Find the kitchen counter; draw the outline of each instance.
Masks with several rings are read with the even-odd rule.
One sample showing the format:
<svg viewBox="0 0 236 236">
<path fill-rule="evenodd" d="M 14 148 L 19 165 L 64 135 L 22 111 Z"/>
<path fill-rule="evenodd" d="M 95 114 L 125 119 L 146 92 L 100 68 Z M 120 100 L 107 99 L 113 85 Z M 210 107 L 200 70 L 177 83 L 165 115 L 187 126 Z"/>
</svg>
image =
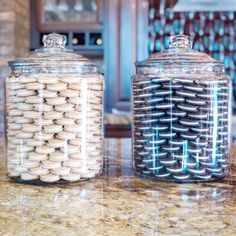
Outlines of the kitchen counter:
<svg viewBox="0 0 236 236">
<path fill-rule="evenodd" d="M 131 167 L 131 139 L 107 139 L 105 146 L 105 166 L 103 175 L 98 179 L 69 185 L 33 186 L 11 182 L 5 175 L 3 155 L 1 155 L 0 182 L 0 235 L 43 235 L 52 236 L 57 235 L 74 236 L 122 236 L 135 235 L 139 236 L 180 235 L 236 235 L 236 159 L 233 154 L 231 158 L 232 165 L 229 177 L 222 182 L 202 184 L 176 184 L 160 183 L 135 177 Z"/>
</svg>

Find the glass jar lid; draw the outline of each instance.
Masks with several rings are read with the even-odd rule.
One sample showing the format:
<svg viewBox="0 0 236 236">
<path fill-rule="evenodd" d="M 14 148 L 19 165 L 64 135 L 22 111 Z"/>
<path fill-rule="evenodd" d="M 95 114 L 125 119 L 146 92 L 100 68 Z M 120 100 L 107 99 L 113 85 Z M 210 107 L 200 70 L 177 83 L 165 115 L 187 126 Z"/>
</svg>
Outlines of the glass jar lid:
<svg viewBox="0 0 236 236">
<path fill-rule="evenodd" d="M 206 54 L 192 49 L 192 40 L 190 36 L 182 35 L 177 35 L 175 36 L 171 36 L 169 40 L 169 49 L 153 54 L 148 58 L 144 61 L 136 62 L 136 65 L 141 71 L 143 67 L 143 72 L 148 72 L 148 70 L 153 71 L 151 68 L 160 70 L 165 73 L 165 71 L 175 70 L 176 72 L 187 73 L 211 73 L 211 72 L 219 74 L 220 73 L 224 73 L 224 65 Z"/>
<path fill-rule="evenodd" d="M 88 72 L 98 72 L 98 66 L 87 59 L 87 58 L 82 56 L 70 49 L 65 48 L 66 41 L 66 37 L 62 35 L 55 33 L 51 33 L 43 36 L 43 44 L 44 44 L 43 48 L 37 49 L 31 53 L 28 57 L 24 58 L 20 58 L 9 62 L 9 66 L 13 67 L 37 67 L 56 68 L 54 67 L 61 68 L 59 67 L 65 68 L 76 69 L 76 71 L 79 69 L 86 68 L 85 70 Z"/>
</svg>

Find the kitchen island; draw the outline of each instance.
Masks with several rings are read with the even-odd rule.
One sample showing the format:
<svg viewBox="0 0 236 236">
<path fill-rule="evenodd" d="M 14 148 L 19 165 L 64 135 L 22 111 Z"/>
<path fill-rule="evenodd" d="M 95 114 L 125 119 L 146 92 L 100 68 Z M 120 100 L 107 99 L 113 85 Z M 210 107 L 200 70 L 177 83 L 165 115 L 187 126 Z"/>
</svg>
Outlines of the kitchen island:
<svg viewBox="0 0 236 236">
<path fill-rule="evenodd" d="M 0 235 L 45 235 L 52 236 L 56 235 L 75 236 L 131 236 L 188 235 L 236 235 L 236 159 L 232 153 L 231 158 L 231 168 L 229 177 L 222 181 L 214 183 L 196 184 L 175 184 L 161 183 L 136 177 L 132 171 L 131 148 L 131 139 L 107 139 L 105 145 L 105 164 L 103 174 L 97 179 L 66 185 L 36 186 L 15 183 L 9 180 L 5 174 L 3 153 L 1 156 L 0 181 Z"/>
</svg>

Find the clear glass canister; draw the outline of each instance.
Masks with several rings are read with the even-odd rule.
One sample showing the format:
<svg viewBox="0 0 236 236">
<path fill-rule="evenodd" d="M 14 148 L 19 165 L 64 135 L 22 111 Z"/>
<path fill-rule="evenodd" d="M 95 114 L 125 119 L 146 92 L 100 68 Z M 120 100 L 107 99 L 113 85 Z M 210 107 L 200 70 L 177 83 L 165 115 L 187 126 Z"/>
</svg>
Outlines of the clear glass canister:
<svg viewBox="0 0 236 236">
<path fill-rule="evenodd" d="M 103 77 L 99 74 L 97 65 L 93 64 L 87 59 L 75 53 L 71 50 L 65 49 L 65 37 L 61 35 L 53 33 L 43 37 L 44 48 L 36 50 L 29 56 L 30 57 L 8 62 L 11 68 L 11 74 L 6 78 L 5 88 L 5 117 L 7 172 L 8 176 L 16 181 L 28 183 L 47 183 L 70 182 L 93 178 L 101 172 L 103 163 Z"/>
<path fill-rule="evenodd" d="M 230 99 L 230 78 L 224 74 L 224 66 L 206 54 L 192 50 L 192 43 L 190 37 L 182 35 L 170 37 L 170 45 L 169 49 L 159 53 L 154 54 L 146 60 L 136 63 L 136 69 L 137 73 L 132 77 L 132 101 L 133 123 L 132 129 L 133 141 L 133 163 L 136 174 L 145 177 L 161 180 L 180 182 L 191 182 L 208 181 L 223 177 L 227 174 L 230 138 L 230 113 L 231 108 L 229 103 Z"/>
</svg>

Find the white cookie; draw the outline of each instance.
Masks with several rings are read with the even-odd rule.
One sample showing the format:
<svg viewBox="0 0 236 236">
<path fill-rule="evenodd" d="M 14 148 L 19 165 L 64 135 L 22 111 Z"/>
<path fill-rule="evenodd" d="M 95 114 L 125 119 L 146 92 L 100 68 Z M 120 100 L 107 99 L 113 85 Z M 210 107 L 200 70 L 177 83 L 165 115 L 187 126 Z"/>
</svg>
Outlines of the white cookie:
<svg viewBox="0 0 236 236">
<path fill-rule="evenodd" d="M 33 122 L 34 121 L 30 118 L 18 117 L 15 121 L 15 123 L 22 124 L 29 124 Z"/>
<path fill-rule="evenodd" d="M 38 153 L 43 154 L 49 154 L 54 152 L 55 150 L 55 148 L 54 147 L 50 147 L 46 145 L 42 146 L 40 146 L 36 147 L 35 151 Z"/>
<path fill-rule="evenodd" d="M 33 124 L 23 124 L 22 127 L 22 131 L 27 132 L 31 132 L 29 133 L 33 132 L 37 132 L 42 131 L 42 126 L 37 125 Z"/>
<path fill-rule="evenodd" d="M 26 84 L 26 89 L 31 90 L 41 90 L 45 88 L 45 85 L 44 84 L 35 82 L 36 83 L 30 83 Z"/>
<path fill-rule="evenodd" d="M 44 112 L 48 112 L 53 111 L 53 106 L 46 104 L 36 104 L 38 105 L 34 105 L 34 109 L 37 111 Z"/>
<path fill-rule="evenodd" d="M 42 161 L 47 159 L 48 158 L 47 154 L 43 154 L 35 152 L 29 152 L 28 155 L 28 160 L 36 162 L 38 161 Z"/>
<path fill-rule="evenodd" d="M 59 105 L 66 104 L 66 98 L 64 97 L 58 97 L 56 98 L 47 98 L 46 100 L 47 104 L 52 105 Z"/>
<path fill-rule="evenodd" d="M 66 153 L 60 152 L 53 152 L 55 153 L 50 153 L 49 155 L 49 159 L 52 161 L 61 161 L 68 160 L 68 155 L 64 154 Z"/>
<path fill-rule="evenodd" d="M 55 84 L 47 85 L 47 90 L 52 91 L 57 91 L 55 92 L 66 90 L 67 88 L 67 83 L 57 83 Z"/>
<path fill-rule="evenodd" d="M 33 75 L 30 75 L 28 76 L 23 75 L 18 78 L 20 84 L 21 83 L 32 83 L 37 81 L 37 76 Z"/>
<path fill-rule="evenodd" d="M 42 167 L 48 169 L 55 169 L 61 167 L 61 162 L 59 161 L 52 161 L 48 159 L 43 161 L 42 162 Z"/>
<path fill-rule="evenodd" d="M 59 139 L 67 140 L 70 139 L 74 139 L 76 135 L 76 133 L 72 133 L 63 131 L 59 133 L 55 136 Z"/>
<path fill-rule="evenodd" d="M 21 175 L 21 179 L 27 181 L 34 180 L 38 179 L 39 176 L 30 174 L 31 173 L 25 172 L 27 173 L 22 173 Z"/>
<path fill-rule="evenodd" d="M 53 120 L 44 119 L 41 117 L 38 119 L 34 120 L 35 125 L 42 126 L 48 126 L 53 124 L 54 123 Z"/>
<path fill-rule="evenodd" d="M 19 97 L 25 97 L 32 96 L 38 94 L 34 91 L 32 90 L 22 89 L 18 89 L 20 90 L 16 90 L 16 95 Z"/>
<path fill-rule="evenodd" d="M 25 160 L 23 163 L 23 167 L 24 166 L 28 168 L 36 167 L 40 165 L 40 162 L 36 161 Z"/>
<path fill-rule="evenodd" d="M 67 141 L 65 140 L 56 139 L 52 139 L 48 141 L 48 146 L 57 148 L 61 147 L 65 147 L 67 145 Z"/>
<path fill-rule="evenodd" d="M 36 119 L 40 119 L 42 117 L 42 113 L 37 111 L 24 111 L 23 114 L 24 117 L 27 118 Z"/>
<path fill-rule="evenodd" d="M 40 97 L 45 98 L 54 98 L 58 97 L 58 96 L 56 91 L 50 91 L 45 89 L 43 90 L 39 90 L 38 93 Z"/>
<path fill-rule="evenodd" d="M 44 119 L 48 119 L 52 120 L 59 119 L 63 117 L 63 112 L 51 111 L 49 112 L 44 112 L 43 117 Z"/>
<path fill-rule="evenodd" d="M 45 133 L 49 133 L 53 134 L 61 132 L 63 129 L 62 125 L 54 124 L 46 126 L 43 127 Z"/>
<path fill-rule="evenodd" d="M 76 152 L 80 151 L 80 147 L 78 146 L 67 144 L 69 145 L 63 146 L 65 147 L 60 148 L 61 151 L 68 154 L 74 153 L 78 153 Z"/>
<path fill-rule="evenodd" d="M 32 111 L 33 109 L 33 105 L 32 104 L 22 103 L 17 103 L 16 105 L 17 109 L 25 111 Z"/>
<path fill-rule="evenodd" d="M 52 74 L 38 74 L 38 81 L 39 83 L 50 84 L 54 84 L 59 82 L 59 77 L 56 76 Z"/>
<path fill-rule="evenodd" d="M 73 159 L 69 159 L 67 160 L 62 162 L 62 165 L 65 166 L 69 167 L 74 168 L 82 167 L 83 166 L 83 162 L 81 160 Z"/>
<path fill-rule="evenodd" d="M 70 173 L 70 168 L 68 167 L 60 166 L 62 167 L 56 168 L 51 170 L 51 173 L 58 175 L 61 175 L 59 176 L 64 175 L 69 175 Z"/>
<path fill-rule="evenodd" d="M 11 89 L 9 90 L 13 90 L 24 89 L 26 86 L 24 84 L 16 83 L 9 83 L 7 86 L 7 88 Z"/>
<path fill-rule="evenodd" d="M 73 182 L 76 181 L 80 180 L 81 177 L 80 174 L 72 173 L 69 174 L 60 176 L 62 177 L 61 178 L 67 181 Z"/>
<path fill-rule="evenodd" d="M 49 173 L 49 170 L 40 166 L 36 167 L 30 168 L 30 173 L 33 175 L 37 175 L 35 176 L 40 175 L 45 175 Z"/>
<path fill-rule="evenodd" d="M 55 175 L 50 173 L 45 175 L 40 175 L 40 180 L 44 182 L 49 182 L 50 183 L 58 181 L 60 179 L 59 175 Z"/>
<path fill-rule="evenodd" d="M 67 89 L 65 90 L 60 92 L 59 95 L 65 97 L 79 97 L 79 92 L 75 90 L 71 89 Z"/>
<path fill-rule="evenodd" d="M 13 123 L 9 123 L 8 125 L 8 129 L 13 130 L 18 130 L 22 128 L 22 124 Z"/>
<path fill-rule="evenodd" d="M 73 124 L 75 125 L 64 125 L 64 131 L 69 132 L 76 132 L 76 133 L 81 131 L 82 129 L 81 130 L 81 125 Z"/>
<path fill-rule="evenodd" d="M 72 104 L 65 103 L 67 104 L 60 105 L 56 105 L 55 108 L 56 111 L 65 112 L 73 111 L 74 109 L 74 105 Z"/>
<path fill-rule="evenodd" d="M 13 110 L 9 110 L 8 113 L 9 116 L 19 116 L 23 115 L 23 111 L 21 110 L 15 109 L 11 109 Z"/>
<path fill-rule="evenodd" d="M 52 134 L 41 132 L 38 132 L 34 133 L 34 139 L 39 140 L 49 140 L 53 138 L 54 136 L 54 134 Z"/>
<path fill-rule="evenodd" d="M 41 146 L 45 145 L 45 141 L 43 140 L 29 139 L 26 140 L 27 144 L 27 145 L 32 146 Z"/>
<path fill-rule="evenodd" d="M 58 119 L 54 122 L 56 122 L 56 124 L 65 125 L 71 125 L 75 124 L 75 120 L 74 119 L 66 118 L 60 118 L 62 119 Z"/>
<path fill-rule="evenodd" d="M 20 131 L 17 131 L 16 133 L 16 137 L 19 138 L 25 139 L 30 138 L 32 138 L 34 135 L 32 131 L 32 133 Z"/>
<path fill-rule="evenodd" d="M 43 104 L 44 102 L 44 101 L 43 97 L 41 97 L 37 95 L 36 96 L 32 96 L 26 97 L 26 98 L 25 102 L 31 104 Z"/>
<path fill-rule="evenodd" d="M 82 113 L 77 111 L 67 111 L 66 113 L 65 111 L 65 116 L 66 118 L 77 119 L 81 119 Z"/>
</svg>

